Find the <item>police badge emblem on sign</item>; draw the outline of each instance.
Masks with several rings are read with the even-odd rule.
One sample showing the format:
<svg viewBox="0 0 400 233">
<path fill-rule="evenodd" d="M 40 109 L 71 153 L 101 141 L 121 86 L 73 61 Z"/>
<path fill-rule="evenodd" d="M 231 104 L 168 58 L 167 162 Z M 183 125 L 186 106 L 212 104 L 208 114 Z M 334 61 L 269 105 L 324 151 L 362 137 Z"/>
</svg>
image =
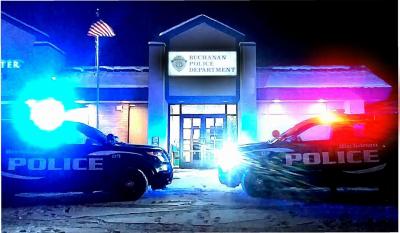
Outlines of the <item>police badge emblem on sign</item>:
<svg viewBox="0 0 400 233">
<path fill-rule="evenodd" d="M 179 72 L 183 70 L 185 68 L 186 64 L 187 61 L 184 58 L 184 57 L 178 55 L 173 58 L 171 62 L 173 67 Z"/>
</svg>

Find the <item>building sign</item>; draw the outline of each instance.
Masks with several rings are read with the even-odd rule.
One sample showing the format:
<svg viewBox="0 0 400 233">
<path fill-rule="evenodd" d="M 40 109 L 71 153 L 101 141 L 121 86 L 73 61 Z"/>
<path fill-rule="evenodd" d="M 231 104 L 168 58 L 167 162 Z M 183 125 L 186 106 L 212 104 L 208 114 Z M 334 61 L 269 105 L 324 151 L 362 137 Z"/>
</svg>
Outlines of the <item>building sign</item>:
<svg viewBox="0 0 400 233">
<path fill-rule="evenodd" d="M 215 52 L 169 52 L 168 57 L 168 75 L 173 76 L 237 76 L 237 55 L 235 51 L 217 51 Z"/>
<path fill-rule="evenodd" d="M 155 146 L 159 146 L 159 137 L 157 136 L 153 136 L 152 139 L 152 145 Z"/>
<path fill-rule="evenodd" d="M 23 62 L 20 60 L 1 60 L 1 69 L 20 69 Z"/>
</svg>

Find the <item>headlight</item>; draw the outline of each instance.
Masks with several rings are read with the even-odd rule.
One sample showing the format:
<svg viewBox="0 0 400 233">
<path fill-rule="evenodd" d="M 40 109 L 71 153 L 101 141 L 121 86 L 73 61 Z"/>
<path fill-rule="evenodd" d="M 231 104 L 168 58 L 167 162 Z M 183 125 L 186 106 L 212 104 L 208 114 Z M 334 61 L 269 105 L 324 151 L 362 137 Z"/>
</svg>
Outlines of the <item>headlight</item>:
<svg viewBox="0 0 400 233">
<path fill-rule="evenodd" d="M 233 145 L 227 144 L 223 146 L 222 150 L 218 150 L 214 153 L 216 153 L 217 162 L 218 164 L 224 172 L 231 170 L 235 167 L 241 164 L 243 160 L 243 158 L 240 153 L 237 149 L 236 145 Z"/>
<path fill-rule="evenodd" d="M 161 162 L 166 162 L 168 161 L 164 158 L 163 153 L 162 151 L 147 151 L 147 154 L 153 156 L 157 157 Z"/>
<path fill-rule="evenodd" d="M 158 172 L 163 171 L 168 171 L 168 165 L 166 164 L 162 164 L 160 167 L 156 168 L 157 173 Z"/>
</svg>

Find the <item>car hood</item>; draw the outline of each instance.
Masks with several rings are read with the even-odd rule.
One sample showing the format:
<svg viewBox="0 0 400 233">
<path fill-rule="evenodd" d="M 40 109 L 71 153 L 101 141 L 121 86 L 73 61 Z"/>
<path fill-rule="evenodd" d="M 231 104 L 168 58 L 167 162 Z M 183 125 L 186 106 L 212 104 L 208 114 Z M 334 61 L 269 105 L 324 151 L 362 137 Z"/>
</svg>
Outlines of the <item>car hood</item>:
<svg viewBox="0 0 400 233">
<path fill-rule="evenodd" d="M 237 149 L 244 154 L 250 155 L 253 154 L 253 155 L 258 154 L 268 154 L 269 152 L 282 153 L 293 152 L 293 149 L 289 147 L 288 146 L 287 144 L 275 143 L 262 142 L 258 143 L 254 143 L 241 145 Z"/>
<path fill-rule="evenodd" d="M 113 149 L 117 151 L 124 151 L 134 153 L 138 153 L 144 155 L 146 155 L 146 152 L 154 151 L 158 151 L 162 152 L 161 155 L 165 160 L 165 161 L 169 161 L 169 156 L 167 152 L 162 148 L 157 146 L 147 145 L 131 144 L 121 143 L 117 143 L 117 144 L 113 146 Z"/>
<path fill-rule="evenodd" d="M 124 149 L 135 150 L 139 149 L 146 150 L 164 150 L 161 147 L 149 145 L 133 144 L 122 143 L 118 143 L 114 146 L 117 148 Z"/>
<path fill-rule="evenodd" d="M 255 150 L 268 148 L 272 147 L 270 146 L 272 145 L 266 142 L 260 142 L 256 143 L 252 143 L 239 145 L 238 148 L 239 151 L 244 152 Z"/>
</svg>

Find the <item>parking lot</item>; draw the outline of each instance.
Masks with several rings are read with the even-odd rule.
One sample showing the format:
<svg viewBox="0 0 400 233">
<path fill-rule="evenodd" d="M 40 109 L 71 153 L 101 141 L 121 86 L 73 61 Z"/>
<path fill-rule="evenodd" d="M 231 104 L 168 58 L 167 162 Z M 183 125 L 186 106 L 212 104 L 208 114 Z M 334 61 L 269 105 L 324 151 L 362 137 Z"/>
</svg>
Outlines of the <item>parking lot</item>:
<svg viewBox="0 0 400 233">
<path fill-rule="evenodd" d="M 181 169 L 175 171 L 173 183 L 164 190 L 149 191 L 138 201 L 123 202 L 112 200 L 110 196 L 104 193 L 97 192 L 90 194 L 75 193 L 59 194 L 19 194 L 10 205 L 2 208 L 2 232 L 133 232 L 156 231 L 286 231 L 397 231 L 398 215 L 397 204 L 381 201 L 373 190 L 340 191 L 334 198 L 325 190 L 286 190 L 274 197 L 254 198 L 247 196 L 239 187 L 232 189 L 219 184 L 216 170 L 203 170 Z"/>
</svg>

